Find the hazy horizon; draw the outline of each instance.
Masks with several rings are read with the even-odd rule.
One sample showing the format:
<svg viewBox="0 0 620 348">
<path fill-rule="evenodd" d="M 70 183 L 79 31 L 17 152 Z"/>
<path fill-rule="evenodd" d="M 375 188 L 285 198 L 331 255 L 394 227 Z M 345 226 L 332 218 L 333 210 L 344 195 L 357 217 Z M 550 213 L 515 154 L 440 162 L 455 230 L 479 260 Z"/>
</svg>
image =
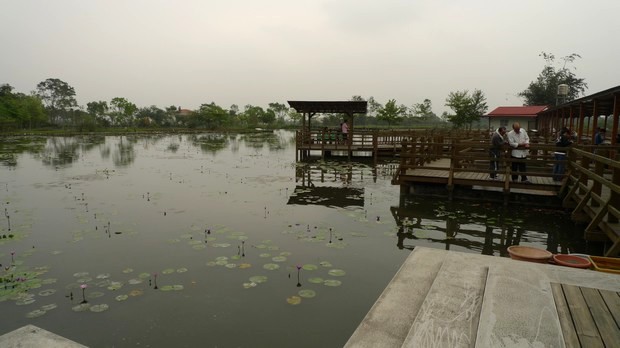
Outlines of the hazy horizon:
<svg viewBox="0 0 620 348">
<path fill-rule="evenodd" d="M 481 89 L 486 96 L 489 111 L 499 106 L 522 105 L 523 100 L 515 95 L 528 87 L 543 69 L 545 62 L 539 54 L 544 51 L 561 57 L 576 53 L 582 56 L 572 66 L 577 77 L 584 78 L 589 87 L 586 95 L 620 85 L 614 68 L 620 56 L 620 48 L 608 42 L 620 32 L 620 23 L 615 17 L 620 7 L 616 1 L 604 0 L 588 3 L 571 0 L 489 2 L 478 0 L 421 1 L 393 0 L 382 1 L 324 0 L 290 2 L 282 0 L 252 1 L 145 1 L 95 1 L 61 0 L 46 2 L 31 0 L 0 0 L 0 38 L 3 48 L 0 58 L 0 84 L 8 83 L 20 92 L 28 93 L 47 78 L 59 78 L 75 88 L 79 105 L 85 106 L 87 102 L 123 97 L 141 107 L 155 105 L 162 108 L 172 105 L 190 109 L 212 102 L 226 108 L 235 103 L 241 108 L 247 104 L 265 107 L 271 102 L 284 103 L 288 100 L 348 100 L 354 95 L 373 97 L 383 105 L 390 99 L 409 106 L 429 98 L 437 115 L 447 110 L 445 99 L 451 91 Z"/>
</svg>

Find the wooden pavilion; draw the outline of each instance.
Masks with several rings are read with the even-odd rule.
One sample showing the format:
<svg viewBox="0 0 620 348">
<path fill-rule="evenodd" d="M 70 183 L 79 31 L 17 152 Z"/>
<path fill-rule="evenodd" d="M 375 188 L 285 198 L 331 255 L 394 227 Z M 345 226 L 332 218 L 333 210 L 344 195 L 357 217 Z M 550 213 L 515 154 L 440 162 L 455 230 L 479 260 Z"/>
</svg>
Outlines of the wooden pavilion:
<svg viewBox="0 0 620 348">
<path fill-rule="evenodd" d="M 538 126 L 548 131 L 554 129 L 558 130 L 565 127 L 576 130 L 579 136 L 578 143 L 590 142 L 594 137 L 599 128 L 607 128 L 610 126 L 608 121 L 611 117 L 611 130 L 609 140 L 613 146 L 617 143 L 620 109 L 620 85 L 612 88 L 541 111 L 538 115 Z M 603 116 L 603 124 L 598 123 Z"/>
<path fill-rule="evenodd" d="M 367 111 L 367 101 L 288 101 L 290 107 L 294 108 L 297 112 L 302 114 L 302 130 L 311 130 L 311 118 L 317 114 L 326 113 L 337 113 L 344 114 L 349 127 L 349 133 L 352 133 L 354 128 L 354 114 L 365 114 Z"/>
</svg>

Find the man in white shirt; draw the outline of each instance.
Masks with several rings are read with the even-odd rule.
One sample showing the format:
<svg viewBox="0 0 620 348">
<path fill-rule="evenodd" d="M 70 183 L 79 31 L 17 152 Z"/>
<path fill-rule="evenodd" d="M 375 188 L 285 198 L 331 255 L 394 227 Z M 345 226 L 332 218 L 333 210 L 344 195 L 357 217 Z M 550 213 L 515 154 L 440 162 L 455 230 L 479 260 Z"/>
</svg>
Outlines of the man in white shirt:
<svg viewBox="0 0 620 348">
<path fill-rule="evenodd" d="M 529 137 L 525 130 L 521 129 L 520 124 L 516 121 L 512 126 L 513 130 L 509 132 L 507 136 L 509 145 L 512 148 L 511 153 L 511 157 L 513 161 L 511 166 L 512 172 L 512 181 L 518 181 L 519 171 L 521 174 L 521 182 L 525 183 L 529 183 L 526 174 L 526 165 L 525 160 L 529 152 Z"/>
</svg>

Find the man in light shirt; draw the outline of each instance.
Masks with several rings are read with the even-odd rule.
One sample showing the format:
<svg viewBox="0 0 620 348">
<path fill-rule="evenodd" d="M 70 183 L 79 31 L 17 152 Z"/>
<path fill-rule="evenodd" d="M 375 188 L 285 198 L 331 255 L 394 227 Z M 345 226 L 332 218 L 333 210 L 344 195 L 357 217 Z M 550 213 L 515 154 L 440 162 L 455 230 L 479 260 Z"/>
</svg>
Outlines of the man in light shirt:
<svg viewBox="0 0 620 348">
<path fill-rule="evenodd" d="M 515 122 L 512 126 L 513 130 L 509 132 L 507 136 L 509 145 L 512 148 L 511 153 L 511 157 L 513 161 L 511 166 L 512 172 L 512 181 L 518 181 L 519 172 L 521 175 L 521 183 L 529 183 L 526 174 L 526 165 L 525 160 L 529 152 L 529 137 L 526 131 L 521 128 L 519 123 Z"/>
</svg>

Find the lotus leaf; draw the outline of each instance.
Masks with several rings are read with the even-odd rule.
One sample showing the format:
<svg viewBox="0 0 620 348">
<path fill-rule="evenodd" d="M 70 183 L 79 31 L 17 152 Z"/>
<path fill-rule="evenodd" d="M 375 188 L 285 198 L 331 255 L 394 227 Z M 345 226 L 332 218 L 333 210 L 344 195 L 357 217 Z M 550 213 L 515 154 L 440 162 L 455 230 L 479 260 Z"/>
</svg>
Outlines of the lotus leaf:
<svg viewBox="0 0 620 348">
<path fill-rule="evenodd" d="M 298 293 L 299 296 L 305 298 L 312 298 L 316 296 L 316 292 L 314 290 L 308 289 L 302 289 L 304 290 L 300 290 Z"/>
<path fill-rule="evenodd" d="M 101 312 L 105 311 L 109 309 L 109 306 L 106 304 L 97 304 L 99 305 L 94 305 L 90 307 L 90 311 L 95 312 Z"/>
<path fill-rule="evenodd" d="M 292 296 L 288 298 L 287 299 L 287 303 L 291 304 L 292 305 L 297 305 L 301 303 L 301 297 L 297 296 Z"/>
</svg>

